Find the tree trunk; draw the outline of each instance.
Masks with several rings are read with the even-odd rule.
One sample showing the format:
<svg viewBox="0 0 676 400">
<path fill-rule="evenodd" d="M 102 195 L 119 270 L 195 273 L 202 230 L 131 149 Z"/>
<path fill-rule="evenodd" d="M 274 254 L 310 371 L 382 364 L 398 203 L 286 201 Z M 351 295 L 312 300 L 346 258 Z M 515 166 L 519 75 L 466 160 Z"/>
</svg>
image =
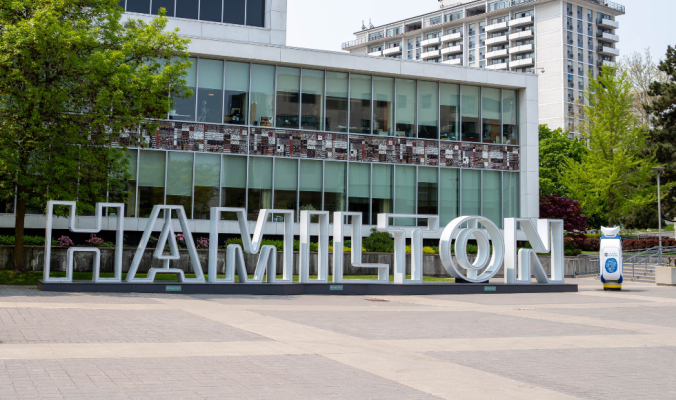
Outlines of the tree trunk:
<svg viewBox="0 0 676 400">
<path fill-rule="evenodd" d="M 15 236 L 14 257 L 15 273 L 21 273 L 25 271 L 24 242 L 24 232 L 26 209 L 26 203 L 23 195 L 25 192 L 25 186 L 17 186 L 17 204 L 15 218 Z"/>
</svg>

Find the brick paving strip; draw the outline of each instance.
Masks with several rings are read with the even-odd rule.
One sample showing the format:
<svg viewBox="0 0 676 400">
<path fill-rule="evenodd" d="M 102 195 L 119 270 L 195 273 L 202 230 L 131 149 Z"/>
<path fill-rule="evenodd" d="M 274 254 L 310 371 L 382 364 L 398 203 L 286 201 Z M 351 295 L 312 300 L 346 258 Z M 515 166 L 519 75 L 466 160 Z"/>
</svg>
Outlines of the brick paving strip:
<svg viewBox="0 0 676 400">
<path fill-rule="evenodd" d="M 498 355 L 516 351 L 620 350 L 676 347 L 676 327 L 660 326 L 660 321 L 637 322 L 604 317 L 603 310 L 625 309 L 632 313 L 656 309 L 670 311 L 676 308 L 676 289 L 655 288 L 644 284 L 625 284 L 629 292 L 613 293 L 597 291 L 598 282 L 580 280 L 580 293 L 554 296 L 526 295 L 377 297 L 384 303 L 365 303 L 363 297 L 342 298 L 306 297 L 290 299 L 270 297 L 250 299 L 245 297 L 156 295 L 138 296 L 47 296 L 31 290 L 16 292 L 0 287 L 0 341 L 7 337 L 2 328 L 15 324 L 19 330 L 12 334 L 33 338 L 25 343 L 0 343 L 0 398 L 144 398 L 222 398 L 226 396 L 265 398 L 275 397 L 324 398 L 347 396 L 346 392 L 325 392 L 342 375 L 361 385 L 374 384 L 373 392 L 361 392 L 359 387 L 351 388 L 353 398 L 418 398 L 415 393 L 449 399 L 555 399 L 590 398 L 589 393 L 560 388 L 543 377 L 525 379 L 481 364 L 481 355 Z M 260 368 L 280 367 L 262 375 L 278 383 L 271 388 L 262 383 L 243 384 L 240 392 L 188 375 L 171 375 L 175 385 L 182 379 L 194 378 L 214 391 L 204 392 L 197 389 L 183 393 L 176 386 L 158 386 L 142 396 L 105 392 L 107 384 L 121 390 L 137 390 L 143 382 L 114 385 L 104 379 L 93 386 L 74 376 L 48 382 L 2 373 L 2 367 L 29 368 L 15 363 L 54 360 L 60 364 L 49 365 L 50 376 L 63 375 L 62 368 L 73 368 L 90 360 L 111 360 L 109 368 L 101 373 L 111 379 L 110 375 L 140 373 L 146 368 L 169 368 L 178 360 L 201 367 L 200 359 L 217 361 L 220 356 L 229 363 L 252 363 Z M 44 343 L 52 337 L 38 330 L 50 327 L 34 325 L 44 316 L 43 312 L 80 314 L 100 313 L 103 317 L 94 328 L 106 332 L 109 342 L 72 343 L 76 339 L 84 337 L 76 319 L 67 333 L 78 334 L 59 343 Z M 434 337 L 420 337 L 408 322 L 413 314 L 424 320 L 438 315 L 476 315 L 477 325 L 466 324 L 471 337 L 450 337 L 442 329 L 465 329 L 440 320 Z M 134 335 L 143 333 L 145 320 L 133 317 L 148 312 L 163 313 L 187 321 L 163 340 L 164 321 L 148 321 L 157 324 L 151 331 L 157 337 L 134 341 Z M 317 367 L 332 371 L 305 387 L 293 377 L 281 378 L 287 368 L 301 368 L 313 376 Z M 200 341 L 214 323 L 246 340 L 218 341 Z M 499 337 L 489 337 L 485 327 L 502 320 L 510 327 Z M 552 335 L 514 336 L 514 323 L 534 332 L 546 332 Z M 672 391 L 645 396 L 653 398 L 672 398 Z M 472 361 L 455 358 L 449 354 L 473 354 Z M 376 321 L 386 327 L 381 335 L 372 331 Z M 132 327 L 134 331 L 111 329 L 121 323 Z M 336 326 L 335 322 L 341 315 L 355 318 L 341 320 L 346 326 Z M 113 361 L 118 360 L 129 366 L 118 370 Z M 357 372 L 382 379 L 367 378 L 363 383 Z M 290 381 L 299 392 L 285 392 Z M 595 316 L 582 315 L 591 310 L 599 310 Z M 326 313 L 337 317 L 317 318 Z M 516 370 L 522 365 L 513 365 L 506 368 Z M 395 317 L 381 320 L 378 315 Z M 374 324 L 364 323 L 373 316 Z"/>
</svg>

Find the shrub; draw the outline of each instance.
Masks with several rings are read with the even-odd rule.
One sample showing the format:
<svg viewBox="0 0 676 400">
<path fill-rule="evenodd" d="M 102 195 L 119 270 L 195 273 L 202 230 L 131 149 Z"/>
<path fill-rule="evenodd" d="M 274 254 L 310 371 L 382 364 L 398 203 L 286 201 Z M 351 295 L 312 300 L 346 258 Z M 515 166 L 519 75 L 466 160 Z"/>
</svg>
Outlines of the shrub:
<svg viewBox="0 0 676 400">
<path fill-rule="evenodd" d="M 74 246 L 74 242 L 67 236 L 63 235 L 61 237 L 57 239 L 58 245 L 64 247 Z"/>
<path fill-rule="evenodd" d="M 102 238 L 97 237 L 93 232 L 90 236 L 90 239 L 86 240 L 85 243 L 90 246 L 97 247 L 101 247 L 103 243 L 104 242 Z"/>
<path fill-rule="evenodd" d="M 379 232 L 373 227 L 369 236 L 363 240 L 363 246 L 366 252 L 375 252 L 392 253 L 394 250 L 394 241 L 392 236 L 387 232 Z"/>
<path fill-rule="evenodd" d="M 208 249 L 209 247 L 209 242 L 208 238 L 203 237 L 199 237 L 195 242 L 196 242 L 196 247 L 199 249 Z"/>
</svg>

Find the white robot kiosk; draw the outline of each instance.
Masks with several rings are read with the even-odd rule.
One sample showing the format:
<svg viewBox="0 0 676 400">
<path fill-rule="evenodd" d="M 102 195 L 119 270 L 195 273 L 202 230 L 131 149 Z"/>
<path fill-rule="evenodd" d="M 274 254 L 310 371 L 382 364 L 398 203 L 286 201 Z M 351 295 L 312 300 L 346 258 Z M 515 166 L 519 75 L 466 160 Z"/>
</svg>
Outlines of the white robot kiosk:
<svg viewBox="0 0 676 400">
<path fill-rule="evenodd" d="M 601 227 L 603 234 L 600 241 L 600 277 L 604 290 L 621 290 L 623 280 L 622 245 L 621 238 L 619 235 L 620 227 L 612 228 Z"/>
</svg>

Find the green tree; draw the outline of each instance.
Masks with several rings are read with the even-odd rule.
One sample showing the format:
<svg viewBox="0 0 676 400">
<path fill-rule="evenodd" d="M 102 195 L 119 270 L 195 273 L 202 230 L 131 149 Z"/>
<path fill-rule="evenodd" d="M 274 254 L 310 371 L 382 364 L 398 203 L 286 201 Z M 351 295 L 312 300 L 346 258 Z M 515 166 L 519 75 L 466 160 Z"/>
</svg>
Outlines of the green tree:
<svg viewBox="0 0 676 400">
<path fill-rule="evenodd" d="M 149 130 L 157 129 L 148 119 L 165 117 L 172 105 L 171 98 L 191 94 L 185 83 L 186 70 L 190 65 L 186 51 L 189 40 L 179 38 L 175 32 L 165 32 L 167 18 L 160 17 L 148 22 L 133 20 L 121 21 L 122 10 L 116 0 L 8 0 L 0 2 L 0 169 L 3 173 L 2 191 L 5 198 L 17 192 L 14 263 L 16 272 L 24 270 L 23 251 L 24 222 L 27 206 L 44 210 L 47 199 L 78 200 L 78 213 L 91 213 L 96 201 L 105 201 L 108 193 L 124 199 L 127 162 L 123 146 L 133 140 L 124 134 L 136 130 L 144 123 Z"/>
<path fill-rule="evenodd" d="M 559 128 L 552 130 L 546 125 L 539 125 L 539 136 L 540 198 L 551 194 L 555 194 L 561 196 L 569 196 L 567 188 L 560 182 L 563 170 L 565 170 L 567 160 L 570 159 L 580 163 L 588 150 L 583 143 L 576 139 L 572 140 L 568 138 L 568 133 Z"/>
<path fill-rule="evenodd" d="M 618 222 L 623 215 L 631 213 L 656 201 L 657 195 L 653 179 L 654 173 L 651 168 L 657 165 L 654 155 L 646 155 L 646 133 L 639 124 L 636 116 L 632 111 L 634 101 L 626 72 L 619 74 L 616 70 L 604 67 L 597 80 L 590 76 L 589 87 L 585 92 L 584 118 L 581 122 L 581 133 L 589 145 L 589 151 L 580 162 L 569 158 L 561 180 L 562 184 L 567 187 L 572 197 L 580 202 L 587 215 L 597 214 L 602 217 L 607 217 L 610 227 Z"/>
<path fill-rule="evenodd" d="M 644 107 L 650 115 L 652 128 L 648 135 L 647 142 L 650 150 L 654 152 L 658 162 L 667 168 L 661 176 L 662 183 L 676 183 L 676 47 L 668 46 L 665 60 L 661 61 L 658 69 L 669 77 L 662 82 L 656 81 L 650 84 L 649 96 L 655 96 L 652 103 Z M 665 219 L 676 220 L 676 188 L 672 187 L 662 202 L 662 208 Z"/>
</svg>

